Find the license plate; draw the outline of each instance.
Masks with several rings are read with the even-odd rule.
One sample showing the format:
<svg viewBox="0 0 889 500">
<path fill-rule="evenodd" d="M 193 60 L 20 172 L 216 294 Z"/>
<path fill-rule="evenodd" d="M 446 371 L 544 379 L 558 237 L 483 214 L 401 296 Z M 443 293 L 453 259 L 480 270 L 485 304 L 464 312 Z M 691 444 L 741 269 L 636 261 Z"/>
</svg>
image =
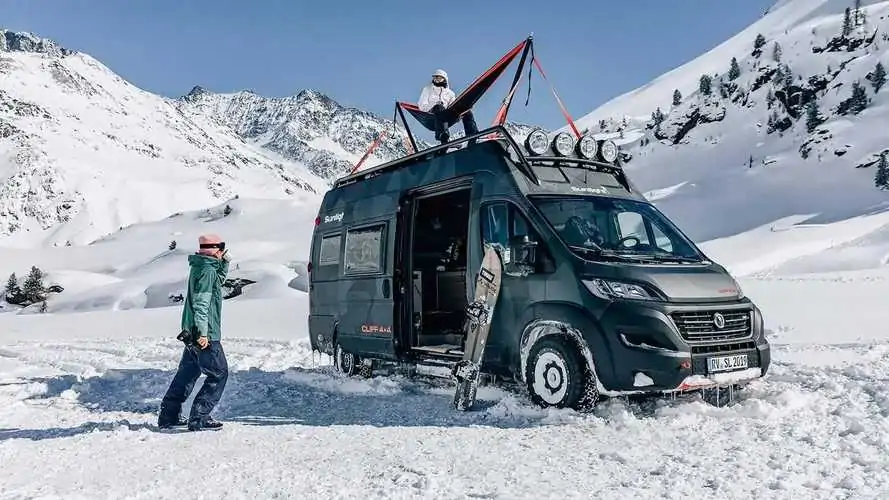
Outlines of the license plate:
<svg viewBox="0 0 889 500">
<path fill-rule="evenodd" d="M 708 372 L 717 372 L 748 368 L 748 358 L 747 354 L 708 358 Z"/>
</svg>

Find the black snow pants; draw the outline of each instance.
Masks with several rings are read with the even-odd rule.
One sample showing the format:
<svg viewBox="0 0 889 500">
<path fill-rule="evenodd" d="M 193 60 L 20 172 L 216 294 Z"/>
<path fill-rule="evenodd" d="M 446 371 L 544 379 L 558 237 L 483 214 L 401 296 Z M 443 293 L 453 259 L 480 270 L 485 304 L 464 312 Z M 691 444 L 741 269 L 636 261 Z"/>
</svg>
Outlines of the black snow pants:
<svg viewBox="0 0 889 500">
<path fill-rule="evenodd" d="M 206 349 L 202 349 L 195 345 L 185 347 L 176 373 L 162 401 L 159 418 L 158 425 L 175 424 L 180 418 L 181 407 L 191 393 L 195 383 L 202 373 L 207 376 L 193 403 L 190 414 L 190 420 L 205 419 L 217 404 L 223 393 L 228 377 L 228 364 L 220 341 L 210 341 Z"/>
<path fill-rule="evenodd" d="M 435 117 L 435 139 L 439 141 L 443 144 L 449 142 L 449 134 L 446 124 L 450 121 L 451 113 L 440 104 L 437 104 L 429 110 Z M 474 116 L 471 110 L 469 110 L 462 115 L 461 119 L 464 130 L 465 136 L 475 135 L 479 132 Z"/>
</svg>

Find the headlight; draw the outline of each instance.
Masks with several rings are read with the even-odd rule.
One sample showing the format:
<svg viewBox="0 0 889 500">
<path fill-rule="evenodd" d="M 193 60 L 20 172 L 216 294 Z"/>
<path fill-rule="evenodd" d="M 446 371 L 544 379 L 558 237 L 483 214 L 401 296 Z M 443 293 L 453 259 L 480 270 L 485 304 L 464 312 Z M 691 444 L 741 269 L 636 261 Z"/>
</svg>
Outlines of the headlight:
<svg viewBox="0 0 889 500">
<path fill-rule="evenodd" d="M 574 140 L 572 136 L 566 132 L 561 132 L 555 136 L 552 142 L 552 147 L 555 153 L 564 157 L 570 155 L 574 148 Z"/>
<path fill-rule="evenodd" d="M 580 157 L 591 160 L 594 159 L 598 149 L 596 139 L 590 135 L 584 135 L 577 143 L 576 152 Z"/>
<path fill-rule="evenodd" d="M 639 285 L 617 281 L 600 279 L 583 280 L 584 285 L 589 289 L 591 293 L 604 300 L 625 299 L 648 300 L 657 300 L 657 298 L 649 293 Z"/>
<path fill-rule="evenodd" d="M 606 140 L 601 143 L 600 149 L 600 155 L 603 161 L 610 163 L 615 161 L 618 155 L 618 147 L 612 140 Z"/>
<path fill-rule="evenodd" d="M 525 144 L 527 150 L 532 154 L 538 156 L 546 153 L 548 146 L 547 134 L 542 129 L 535 129 L 526 137 Z"/>
</svg>

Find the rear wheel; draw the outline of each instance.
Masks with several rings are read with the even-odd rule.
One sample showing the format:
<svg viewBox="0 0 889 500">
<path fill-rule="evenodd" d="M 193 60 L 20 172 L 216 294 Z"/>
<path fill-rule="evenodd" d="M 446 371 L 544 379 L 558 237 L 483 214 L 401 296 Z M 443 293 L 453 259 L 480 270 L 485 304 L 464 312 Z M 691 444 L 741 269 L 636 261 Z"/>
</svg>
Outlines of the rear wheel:
<svg viewBox="0 0 889 500">
<path fill-rule="evenodd" d="M 334 363 L 336 370 L 348 376 L 354 376 L 359 370 L 359 360 L 357 356 L 350 352 L 344 351 L 339 343 L 336 343 Z"/>
<path fill-rule="evenodd" d="M 598 396 L 595 386 L 595 377 L 574 345 L 568 338 L 551 338 L 540 340 L 532 350 L 528 362 L 525 375 L 527 388 L 532 402 L 541 407 L 571 408 L 587 412 L 593 407 Z"/>
</svg>

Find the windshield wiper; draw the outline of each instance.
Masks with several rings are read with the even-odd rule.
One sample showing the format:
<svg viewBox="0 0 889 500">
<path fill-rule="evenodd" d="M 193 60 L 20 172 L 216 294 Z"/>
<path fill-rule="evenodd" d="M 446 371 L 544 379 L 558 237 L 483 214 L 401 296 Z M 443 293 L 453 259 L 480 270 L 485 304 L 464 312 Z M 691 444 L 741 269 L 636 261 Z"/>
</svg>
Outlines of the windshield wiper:
<svg viewBox="0 0 889 500">
<path fill-rule="evenodd" d="M 641 257 L 660 262 L 670 262 L 668 261 L 684 263 L 700 263 L 704 261 L 694 258 L 676 255 L 664 252 L 658 252 L 656 253 L 647 253 L 631 254 L 633 255 Z"/>
<path fill-rule="evenodd" d="M 570 249 L 582 252 L 586 254 L 595 256 L 621 260 L 643 261 L 650 260 L 643 255 L 636 255 L 616 252 L 612 250 L 607 250 L 597 246 L 595 247 L 588 247 L 576 245 L 567 245 Z"/>
</svg>

